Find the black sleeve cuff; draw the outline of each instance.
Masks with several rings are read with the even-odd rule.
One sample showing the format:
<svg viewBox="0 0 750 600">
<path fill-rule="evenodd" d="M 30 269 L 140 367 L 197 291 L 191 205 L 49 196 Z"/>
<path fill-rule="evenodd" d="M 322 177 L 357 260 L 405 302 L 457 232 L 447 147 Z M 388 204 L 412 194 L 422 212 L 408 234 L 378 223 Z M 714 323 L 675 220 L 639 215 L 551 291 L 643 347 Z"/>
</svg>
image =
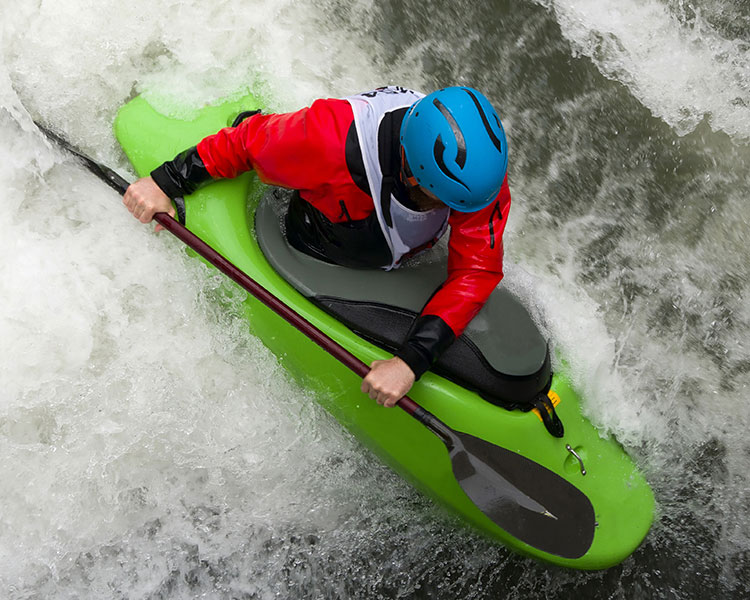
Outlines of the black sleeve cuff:
<svg viewBox="0 0 750 600">
<path fill-rule="evenodd" d="M 452 330 L 442 318 L 434 315 L 424 315 L 416 319 L 404 343 L 395 355 L 402 359 L 413 371 L 417 380 L 430 368 L 441 354 L 452 344 L 456 337 Z"/>
<path fill-rule="evenodd" d="M 167 196 L 173 199 L 194 193 L 200 185 L 212 179 L 195 147 L 178 154 L 172 161 L 167 161 L 151 172 L 151 177 Z"/>
<path fill-rule="evenodd" d="M 173 199 L 182 196 L 182 193 L 177 184 L 169 175 L 167 172 L 167 163 L 164 163 L 151 172 L 151 177 L 158 186 L 168 197 Z"/>
<path fill-rule="evenodd" d="M 424 373 L 429 369 L 431 365 L 427 359 L 418 351 L 407 344 L 405 344 L 394 354 L 403 360 L 411 369 L 414 372 L 415 380 L 419 380 Z"/>
</svg>

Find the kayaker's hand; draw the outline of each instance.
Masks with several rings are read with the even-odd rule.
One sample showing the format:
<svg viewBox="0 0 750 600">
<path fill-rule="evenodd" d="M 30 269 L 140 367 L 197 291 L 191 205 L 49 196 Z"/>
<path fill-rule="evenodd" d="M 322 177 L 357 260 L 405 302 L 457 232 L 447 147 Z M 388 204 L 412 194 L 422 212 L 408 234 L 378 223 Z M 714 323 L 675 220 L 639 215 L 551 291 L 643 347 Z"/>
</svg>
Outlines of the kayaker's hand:
<svg viewBox="0 0 750 600">
<path fill-rule="evenodd" d="M 371 370 L 364 379 L 361 388 L 362 392 L 368 394 L 370 398 L 387 407 L 392 407 L 403 397 L 408 393 L 415 381 L 415 375 L 409 366 L 400 358 L 395 357 L 388 360 L 376 360 L 371 365 Z"/>
<path fill-rule="evenodd" d="M 128 187 L 123 197 L 123 203 L 134 216 L 143 223 L 147 223 L 151 221 L 156 213 L 165 212 L 174 217 L 176 213 L 175 209 L 170 199 L 153 180 L 151 177 L 146 177 L 137 180 Z M 164 228 L 157 224 L 156 230 L 157 232 Z"/>
</svg>

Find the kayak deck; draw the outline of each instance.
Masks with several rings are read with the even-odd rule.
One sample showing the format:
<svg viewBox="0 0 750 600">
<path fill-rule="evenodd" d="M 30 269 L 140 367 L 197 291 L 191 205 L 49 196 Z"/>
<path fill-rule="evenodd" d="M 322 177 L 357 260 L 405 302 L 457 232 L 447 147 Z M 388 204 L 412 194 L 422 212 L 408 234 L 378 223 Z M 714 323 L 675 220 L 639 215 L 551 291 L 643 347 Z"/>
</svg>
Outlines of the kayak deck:
<svg viewBox="0 0 750 600">
<path fill-rule="evenodd" d="M 352 269 L 320 261 L 297 250 L 285 239 L 283 215 L 292 194 L 278 188 L 269 188 L 255 211 L 255 233 L 260 247 L 272 268 L 304 296 L 359 335 L 392 353 L 400 347 L 415 320 L 435 289 L 443 283 L 447 275 L 447 255 L 435 252 L 409 261 L 400 268 L 392 271 L 377 269 Z M 530 401 L 547 391 L 552 376 L 548 346 L 526 309 L 511 293 L 501 286 L 494 290 L 485 305 L 472 320 L 465 330 L 439 358 L 431 370 L 476 392 L 489 401 L 507 408 Z"/>
<path fill-rule="evenodd" d="M 263 341 L 302 385 L 316 391 L 318 399 L 330 413 L 393 468 L 419 488 L 460 514 L 484 532 L 515 550 L 555 564 L 580 569 L 603 569 L 618 563 L 636 550 L 651 526 L 654 505 L 653 494 L 643 476 L 614 438 L 603 438 L 581 412 L 580 401 L 564 376 L 554 374 L 550 394 L 559 399 L 556 409 L 566 428 L 562 440 L 547 434 L 538 415 L 533 412 L 509 411 L 487 402 L 478 395 L 435 373 L 427 372 L 413 388 L 409 395 L 450 427 L 519 454 L 543 466 L 573 484 L 588 497 L 594 509 L 597 526 L 592 544 L 581 558 L 570 559 L 539 550 L 500 529 L 466 497 L 453 474 L 449 457 L 442 442 L 407 414 L 378 406 L 359 391 L 359 378 L 257 300 L 249 296 L 245 304 L 249 329 Z M 251 232 L 255 210 L 265 190 L 253 174 L 244 174 L 236 179 L 216 182 L 198 191 L 187 200 L 187 227 L 308 321 L 326 333 L 367 364 L 390 354 L 359 336 L 308 299 L 273 270 Z M 257 99 L 251 96 L 201 109 L 192 121 L 173 119 L 158 112 L 139 96 L 120 109 L 115 125 L 116 136 L 139 175 L 145 175 L 165 160 L 229 124 L 240 111 L 261 107 Z"/>
</svg>

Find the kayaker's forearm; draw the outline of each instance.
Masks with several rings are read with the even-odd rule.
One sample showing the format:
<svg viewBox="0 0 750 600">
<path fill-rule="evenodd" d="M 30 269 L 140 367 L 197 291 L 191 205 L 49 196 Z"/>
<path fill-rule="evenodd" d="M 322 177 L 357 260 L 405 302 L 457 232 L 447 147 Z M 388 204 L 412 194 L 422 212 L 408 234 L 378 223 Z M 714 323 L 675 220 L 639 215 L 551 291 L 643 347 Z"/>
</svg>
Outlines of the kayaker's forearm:
<svg viewBox="0 0 750 600">
<path fill-rule="evenodd" d="M 418 317 L 411 329 L 404 344 L 395 354 L 411 368 L 417 380 L 430 368 L 441 354 L 452 344 L 456 337 L 449 325 L 440 317 L 433 315 L 423 315 Z"/>
<path fill-rule="evenodd" d="M 165 162 L 150 173 L 154 181 L 166 195 L 172 198 L 180 197 L 194 193 L 201 184 L 213 180 L 208 171 L 196 148 L 192 147 L 180 153 L 173 160 Z"/>
<path fill-rule="evenodd" d="M 438 358 L 455 340 L 484 305 L 491 294 L 502 278 L 502 271 L 484 271 L 480 269 L 461 269 L 450 274 L 448 279 L 433 295 L 412 327 L 406 340 L 396 355 L 409 365 L 414 372 L 417 379 L 433 365 Z"/>
<path fill-rule="evenodd" d="M 461 335 L 466 327 L 482 308 L 503 277 L 503 270 L 488 271 L 480 269 L 460 269 L 450 271 L 447 279 L 426 304 L 422 311 L 422 316 L 433 315 L 440 317 L 450 328 L 456 336 Z"/>
<path fill-rule="evenodd" d="M 258 115 L 260 111 L 249 111 L 239 115 L 234 126 L 226 128 L 201 140 L 198 145 L 181 152 L 173 160 L 165 162 L 150 174 L 159 187 L 171 198 L 180 197 L 194 193 L 202 184 L 220 178 L 232 178 L 253 167 L 247 155 L 241 151 L 244 146 L 239 129 L 246 120 Z M 225 157 L 221 164 L 217 164 L 217 156 Z"/>
</svg>

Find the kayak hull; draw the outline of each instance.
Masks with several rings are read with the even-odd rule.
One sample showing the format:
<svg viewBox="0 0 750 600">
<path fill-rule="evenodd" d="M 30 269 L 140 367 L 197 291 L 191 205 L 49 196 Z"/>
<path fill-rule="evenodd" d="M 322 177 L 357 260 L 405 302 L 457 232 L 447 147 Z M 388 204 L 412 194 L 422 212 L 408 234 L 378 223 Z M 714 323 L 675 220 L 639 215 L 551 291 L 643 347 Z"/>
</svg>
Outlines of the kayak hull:
<svg viewBox="0 0 750 600">
<path fill-rule="evenodd" d="M 597 525 L 592 546 L 578 559 L 563 558 L 531 547 L 499 528 L 472 503 L 456 481 L 445 445 L 433 434 L 403 411 L 382 408 L 359 391 L 361 379 L 254 297 L 248 296 L 243 307 L 250 332 L 259 337 L 301 386 L 314 391 L 317 399 L 334 417 L 387 464 L 422 491 L 462 516 L 479 530 L 516 551 L 561 566 L 591 570 L 607 568 L 621 562 L 637 548 L 648 532 L 653 519 L 654 499 L 647 481 L 614 438 L 604 438 L 582 414 L 580 400 L 564 376 L 553 375 L 551 394 L 560 398 L 556 409 L 566 429 L 562 439 L 549 435 L 535 412 L 508 411 L 446 379 L 428 372 L 414 386 L 409 395 L 450 427 L 485 440 L 535 461 L 579 488 L 593 504 Z M 362 339 L 293 288 L 268 264 L 253 234 L 253 213 L 265 190 L 254 174 L 245 174 L 233 180 L 214 182 L 187 199 L 187 227 L 284 303 L 366 363 L 390 357 L 387 352 Z M 188 118 L 173 118 L 158 112 L 142 97 L 137 97 L 120 109 L 115 124 L 115 135 L 139 175 L 145 176 L 158 165 L 230 123 L 240 111 L 261 108 L 261 102 L 252 95 L 200 109 Z M 579 461 L 565 446 L 575 451 L 584 462 L 585 476 Z"/>
</svg>

